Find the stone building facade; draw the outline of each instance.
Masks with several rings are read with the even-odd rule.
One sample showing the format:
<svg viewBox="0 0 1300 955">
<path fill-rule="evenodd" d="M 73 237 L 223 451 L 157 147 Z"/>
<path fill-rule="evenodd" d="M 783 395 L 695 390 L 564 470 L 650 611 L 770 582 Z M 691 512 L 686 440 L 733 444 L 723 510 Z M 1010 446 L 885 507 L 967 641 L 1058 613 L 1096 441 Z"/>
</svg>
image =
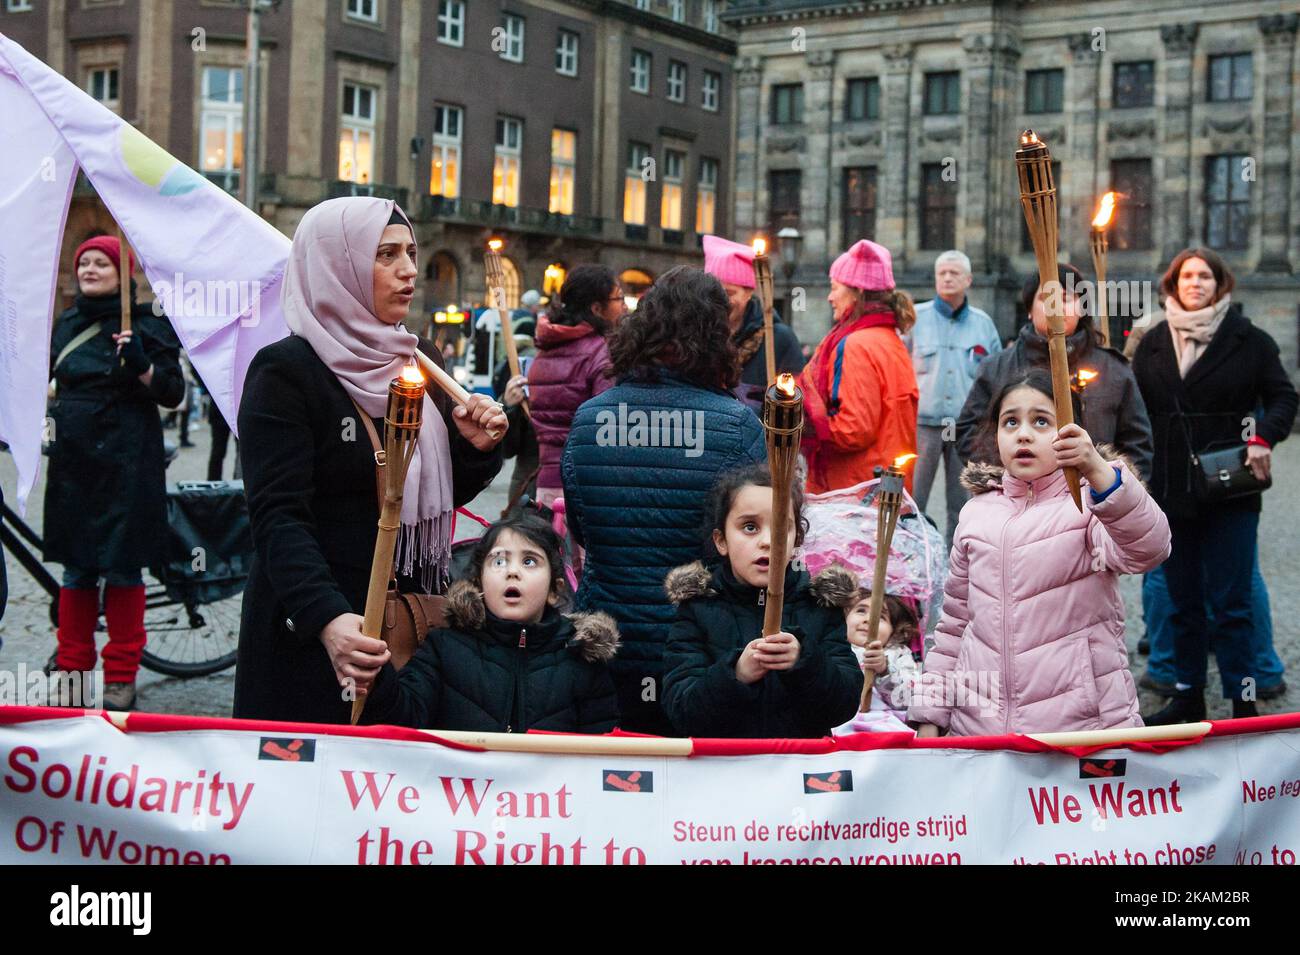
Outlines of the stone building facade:
<svg viewBox="0 0 1300 955">
<path fill-rule="evenodd" d="M 262 70 L 259 213 L 288 235 L 311 205 L 336 195 L 371 194 L 398 199 L 415 221 L 426 273 L 414 305 L 426 315 L 449 304 L 472 306 L 484 299 L 483 249 L 489 236 L 504 238 L 508 293 L 513 298 L 580 262 L 599 261 L 627 274 L 633 290 L 676 264 L 700 262 L 697 228 L 729 229 L 734 44 L 720 23 L 721 0 L 300 0 L 268 8 L 260 17 Z M 95 96 L 165 148 L 222 186 L 240 195 L 247 3 L 240 0 L 3 0 L 0 30 Z M 84 237 L 113 227 L 102 205 L 82 182 L 70 212 L 60 289 L 69 300 L 75 290 L 70 253 Z"/>
<path fill-rule="evenodd" d="M 933 297 L 932 270 L 936 254 L 954 246 L 971 257 L 976 281 L 971 297 L 994 316 L 1005 336 L 1015 331 L 1019 282 L 1036 270 L 1020 211 L 1013 157 L 1020 130 L 1033 127 L 1048 144 L 1058 165 L 1060 256 L 1092 276 L 1087 233 L 1099 195 L 1111 187 L 1126 193 L 1112 229 L 1108 279 L 1155 284 L 1172 255 L 1188 245 L 1209 245 L 1221 251 L 1235 271 L 1247 313 L 1277 339 L 1289 370 L 1297 367 L 1300 248 L 1300 59 L 1297 55 L 1297 8 L 1292 0 L 1234 0 L 1230 3 L 1103 0 L 883 0 L 827 3 L 804 0 L 733 0 L 725 19 L 737 30 L 735 223 L 739 232 L 795 225 L 803 237 L 793 285 L 807 289 L 807 311 L 793 315 L 802 339 L 815 341 L 829 325 L 827 268 L 836 255 L 858 238 L 870 237 L 892 250 L 898 282 L 919 298 Z"/>
</svg>

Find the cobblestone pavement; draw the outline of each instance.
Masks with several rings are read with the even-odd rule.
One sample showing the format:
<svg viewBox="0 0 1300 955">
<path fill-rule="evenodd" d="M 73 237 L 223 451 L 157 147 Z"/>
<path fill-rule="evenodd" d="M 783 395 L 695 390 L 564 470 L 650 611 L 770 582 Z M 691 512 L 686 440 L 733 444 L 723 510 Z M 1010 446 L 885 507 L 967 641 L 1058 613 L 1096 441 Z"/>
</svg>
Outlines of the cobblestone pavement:
<svg viewBox="0 0 1300 955">
<path fill-rule="evenodd" d="M 1289 691 L 1283 698 L 1260 705 L 1262 713 L 1300 710 L 1300 560 L 1300 438 L 1281 444 L 1274 456 L 1275 487 L 1267 493 L 1260 528 L 1261 566 L 1270 590 L 1277 650 L 1288 671 Z M 23 663 L 30 669 L 40 667 L 55 647 L 48 614 L 50 598 L 9 554 L 5 554 L 10 590 L 8 609 L 0 625 L 0 669 L 14 671 Z M 184 680 L 142 670 L 138 684 L 138 708 L 157 712 L 229 716 L 233 692 L 233 669 L 213 676 Z M 184 449 L 168 471 L 169 482 L 204 478 L 210 438 L 205 424 L 191 431 L 196 447 Z M 1145 670 L 1145 658 L 1137 655 L 1136 644 L 1143 631 L 1140 598 L 1140 577 L 1125 577 L 1121 584 L 1128 622 L 1128 642 L 1135 680 Z M 470 510 L 490 520 L 496 517 L 504 505 L 512 462 L 508 462 L 496 481 L 468 506 Z M 0 453 L 0 484 L 11 507 L 16 499 L 16 473 L 10 456 Z M 40 480 L 32 495 L 26 520 L 40 533 L 44 484 Z M 942 497 L 943 473 L 938 474 L 928 510 L 942 529 L 945 521 Z M 1210 693 L 1208 714 L 1215 719 L 1230 715 L 1228 704 Z M 457 530 L 457 537 L 477 537 L 479 526 L 461 518 Z M 1141 702 L 1144 713 L 1160 707 L 1162 699 L 1143 690 Z M 1209 686 L 1218 685 L 1212 660 Z"/>
</svg>

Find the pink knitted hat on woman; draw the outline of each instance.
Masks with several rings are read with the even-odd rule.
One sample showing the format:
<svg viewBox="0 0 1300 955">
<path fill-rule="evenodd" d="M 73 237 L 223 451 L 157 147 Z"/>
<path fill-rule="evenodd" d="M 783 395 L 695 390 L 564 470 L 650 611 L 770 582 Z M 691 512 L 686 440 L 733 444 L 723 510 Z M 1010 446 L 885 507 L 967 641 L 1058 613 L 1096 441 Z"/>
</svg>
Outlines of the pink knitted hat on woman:
<svg viewBox="0 0 1300 955">
<path fill-rule="evenodd" d="M 705 271 L 717 278 L 720 282 L 752 289 L 756 287 L 753 266 L 754 254 L 751 247 L 712 235 L 704 235 L 703 240 L 703 248 L 705 259 Z"/>
<path fill-rule="evenodd" d="M 838 257 L 830 268 L 829 277 L 842 284 L 867 291 L 886 291 L 895 288 L 891 254 L 886 248 L 870 240 L 862 239 L 855 243 L 849 250 Z"/>
</svg>

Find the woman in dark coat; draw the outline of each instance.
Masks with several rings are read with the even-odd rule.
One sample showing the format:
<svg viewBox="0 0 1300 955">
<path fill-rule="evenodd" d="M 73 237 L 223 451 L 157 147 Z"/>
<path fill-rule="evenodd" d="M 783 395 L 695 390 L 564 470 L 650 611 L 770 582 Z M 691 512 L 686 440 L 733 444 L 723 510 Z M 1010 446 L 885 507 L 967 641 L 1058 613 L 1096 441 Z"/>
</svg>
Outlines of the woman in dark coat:
<svg viewBox="0 0 1300 955">
<path fill-rule="evenodd" d="M 184 398 L 184 383 L 179 363 L 179 346 L 166 320 L 155 316 L 150 306 L 135 303 L 132 283 L 131 331 L 121 332 L 119 242 L 115 237 L 97 236 L 81 244 L 74 257 L 79 289 L 73 308 L 60 314 L 52 335 L 50 373 L 57 389 L 49 406 L 50 460 L 44 507 L 44 558 L 65 565 L 59 600 L 58 648 L 49 668 L 65 671 L 93 670 L 96 653 L 94 634 L 99 612 L 98 581 L 106 579 L 104 610 L 110 639 L 103 652 L 105 708 L 125 710 L 134 706 L 135 680 L 146 639 L 144 623 L 145 593 L 141 569 L 161 562 L 166 540 L 165 464 L 159 406 L 174 406 Z"/>
<path fill-rule="evenodd" d="M 1064 295 L 1067 360 L 1072 375 L 1082 368 L 1098 373 L 1081 395 L 1082 419 L 1079 423 L 1097 444 L 1111 444 L 1131 462 L 1139 476 L 1147 479 L 1151 471 L 1152 442 L 1149 418 L 1130 365 L 1119 351 L 1102 345 L 1089 315 L 1081 311 L 1077 296 L 1067 291 Z M 982 363 L 956 424 L 959 457 L 998 465 L 999 459 L 995 440 L 981 431 L 991 397 L 1001 392 L 1004 385 L 1035 367 L 1049 367 L 1046 317 L 1036 276 L 1025 281 L 1021 298 L 1030 319 L 1011 346 Z M 1059 265 L 1058 280 L 1065 289 L 1082 287 L 1082 275 L 1071 265 Z"/>
<path fill-rule="evenodd" d="M 378 517 L 374 454 L 357 409 L 371 417 L 381 436 L 389 383 L 409 360 L 419 339 L 402 327 L 414 292 L 416 248 L 410 223 L 392 201 L 372 198 L 327 200 L 310 210 L 297 227 L 281 300 L 292 335 L 259 351 L 248 369 L 239 415 L 239 434 L 255 553 L 244 598 L 234 702 L 235 717 L 344 724 L 350 718 L 350 686 L 364 692 L 389 656 L 383 643 L 360 632 Z M 475 497 L 493 479 L 501 464 L 497 442 L 487 432 L 506 428 L 505 414 L 484 395 L 472 396 L 469 408 L 452 410 L 441 392 L 432 384 L 426 398 L 417 452 L 406 481 L 394 570 L 403 591 L 440 589 L 446 572 L 455 508 Z M 437 351 L 421 343 L 421 349 L 437 363 Z"/>
<path fill-rule="evenodd" d="M 1200 248 L 1185 250 L 1175 257 L 1160 283 L 1165 298 L 1165 320 L 1150 328 L 1135 352 L 1134 371 L 1152 421 L 1155 451 L 1150 490 L 1168 516 L 1172 534 L 1172 554 L 1163 566 L 1173 610 L 1170 621 L 1174 636 L 1176 685 L 1170 705 L 1143 720 L 1150 726 L 1204 720 L 1208 653 L 1212 638 L 1224 695 L 1232 701 L 1233 717 L 1255 715 L 1252 585 L 1262 493 L 1206 504 L 1197 501 L 1190 453 L 1246 442 L 1246 464 L 1261 479 L 1271 472 L 1271 448 L 1290 434 L 1299 401 L 1272 338 L 1246 318 L 1240 304 L 1232 301 L 1233 276 L 1216 253 Z M 1214 619 L 1212 632 L 1206 609 Z"/>
<path fill-rule="evenodd" d="M 661 707 L 664 646 L 676 612 L 662 585 L 669 570 L 703 556 L 700 536 L 707 494 L 720 472 L 766 459 L 764 431 L 756 416 L 730 392 L 739 377 L 737 355 L 727 322 L 728 300 L 718 280 L 697 269 L 678 267 L 663 274 L 641 300 L 638 310 L 621 324 L 609 346 L 616 386 L 584 403 L 576 413 L 561 463 L 569 530 L 587 552 L 577 599 L 579 610 L 607 612 L 617 621 L 623 644 L 611 667 L 618 693 L 623 730 L 669 735 L 674 731 Z"/>
</svg>

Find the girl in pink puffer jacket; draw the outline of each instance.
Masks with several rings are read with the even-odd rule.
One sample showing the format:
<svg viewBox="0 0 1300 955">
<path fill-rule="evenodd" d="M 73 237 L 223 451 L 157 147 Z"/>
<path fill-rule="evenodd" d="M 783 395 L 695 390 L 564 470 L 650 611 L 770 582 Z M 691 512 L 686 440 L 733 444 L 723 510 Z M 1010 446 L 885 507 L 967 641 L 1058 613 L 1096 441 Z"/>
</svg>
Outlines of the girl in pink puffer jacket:
<svg viewBox="0 0 1300 955">
<path fill-rule="evenodd" d="M 1049 374 L 1037 369 L 1008 384 L 991 404 L 985 427 L 995 431 L 1002 468 L 971 462 L 962 479 L 974 496 L 962 509 L 952 549 L 942 617 L 908 716 L 922 725 L 918 735 L 980 735 L 1098 729 L 1141 725 L 1135 685 L 1129 671 L 1119 573 L 1144 573 L 1163 562 L 1171 550 L 1167 519 L 1122 457 L 1108 461 L 1076 423 L 1057 430 Z M 1078 511 L 1066 483 L 1063 466 L 1076 466 L 1083 481 L 1084 513 Z"/>
</svg>

